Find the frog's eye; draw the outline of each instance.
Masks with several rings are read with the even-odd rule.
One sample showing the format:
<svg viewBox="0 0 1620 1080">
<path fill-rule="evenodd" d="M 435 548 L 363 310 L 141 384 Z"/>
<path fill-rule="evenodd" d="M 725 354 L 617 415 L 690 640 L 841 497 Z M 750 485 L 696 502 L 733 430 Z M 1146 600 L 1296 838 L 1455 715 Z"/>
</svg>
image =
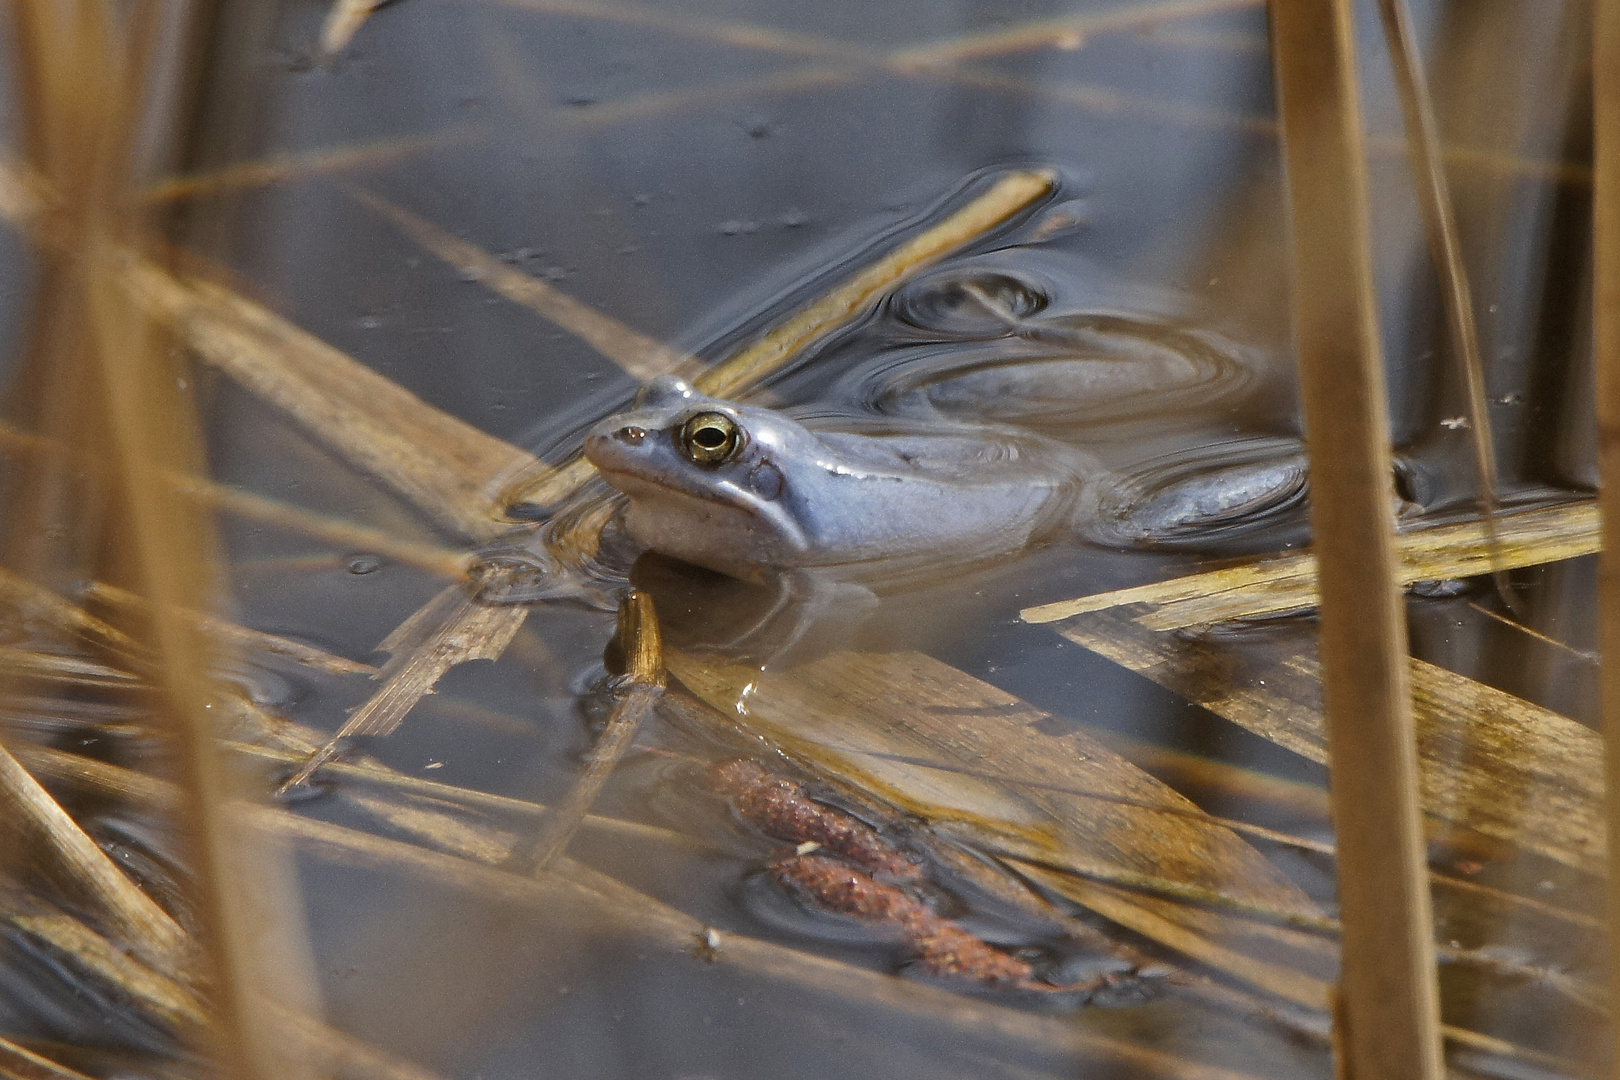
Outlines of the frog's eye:
<svg viewBox="0 0 1620 1080">
<path fill-rule="evenodd" d="M 706 412 L 694 415 L 682 427 L 679 437 L 679 448 L 693 462 L 700 465 L 718 465 L 734 457 L 741 449 L 745 441 L 745 433 L 729 415 L 717 412 Z"/>
</svg>

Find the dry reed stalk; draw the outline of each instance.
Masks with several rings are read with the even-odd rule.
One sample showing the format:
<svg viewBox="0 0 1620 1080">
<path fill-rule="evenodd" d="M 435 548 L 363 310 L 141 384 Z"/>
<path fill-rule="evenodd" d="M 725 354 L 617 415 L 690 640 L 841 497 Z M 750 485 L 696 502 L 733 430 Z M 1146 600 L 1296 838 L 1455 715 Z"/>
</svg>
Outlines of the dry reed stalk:
<svg viewBox="0 0 1620 1080">
<path fill-rule="evenodd" d="M 616 640 L 624 659 L 624 669 L 615 692 L 619 698 L 588 757 L 586 770 L 548 818 L 529 856 L 532 873 L 542 873 L 569 843 L 609 775 L 630 748 L 642 722 L 651 714 L 663 692 L 666 677 L 661 633 L 651 595 L 635 589 L 626 595 L 619 606 Z"/>
<path fill-rule="evenodd" d="M 1476 475 L 1481 522 L 1493 553 L 1498 548 L 1494 520 L 1498 511 L 1498 469 L 1470 283 L 1462 256 L 1453 203 L 1444 169 L 1438 126 L 1406 0 L 1379 0 L 1378 6 L 1393 67 L 1407 135 L 1409 163 L 1416 179 L 1417 197 L 1434 266 L 1438 276 L 1453 350 L 1463 382 Z M 1510 612 L 1518 609 L 1503 568 L 1493 565 L 1492 576 L 1498 592 Z"/>
<path fill-rule="evenodd" d="M 174 381 L 163 368 L 161 348 L 139 314 L 129 308 L 120 289 L 104 278 L 94 283 L 98 357 L 112 444 L 118 454 L 128 515 L 123 533 L 134 568 L 133 579 L 151 605 L 147 613 L 161 692 L 173 726 L 177 770 L 185 797 L 182 823 L 197 884 L 197 909 L 207 949 L 211 1003 L 220 1022 L 211 1050 L 223 1074 L 240 1078 L 270 1075 L 272 1055 L 249 1011 L 248 999 L 256 982 L 248 943 L 254 932 L 246 923 L 239 899 L 237 841 L 223 815 L 230 786 L 217 758 L 207 684 L 208 660 L 197 651 L 198 639 L 180 613 L 205 606 L 199 575 L 210 564 L 205 527 L 178 507 L 157 463 L 174 459 L 174 433 L 189 431 L 188 416 L 153 390 Z"/>
<path fill-rule="evenodd" d="M 1345 937 L 1336 1021 L 1341 1071 L 1360 1080 L 1439 1080 L 1443 1076 L 1437 982 L 1418 790 L 1404 613 L 1397 586 L 1390 491 L 1391 457 L 1366 218 L 1366 182 L 1350 0 L 1273 0 L 1270 11 L 1291 214 L 1295 334 L 1311 463 L 1313 536 L 1320 565 L 1322 677 L 1330 746 L 1331 800 L 1339 856 L 1337 882 Z"/>
<path fill-rule="evenodd" d="M 135 585 L 151 604 L 138 636 L 155 675 L 159 713 L 172 727 L 176 771 L 184 782 L 182 835 L 196 885 L 192 907 L 200 932 L 194 963 L 210 994 L 210 1024 L 196 1034 L 219 1074 L 240 1079 L 276 1072 L 276 1056 L 245 1004 L 247 993 L 268 969 L 254 961 L 251 942 L 265 927 L 249 924 L 242 892 L 248 888 L 222 809 L 226 785 L 215 764 L 205 659 L 177 612 L 201 608 L 212 556 L 207 530 L 172 491 L 171 474 L 194 471 L 199 456 L 184 386 L 168 360 L 168 347 L 131 303 L 118 277 L 143 239 L 142 222 L 128 211 L 140 153 L 162 154 L 165 125 L 177 123 L 193 69 L 162 46 L 166 40 L 194 41 L 196 10 L 157 0 L 115 12 L 94 1 L 17 0 L 13 6 L 28 157 L 59 201 L 49 235 L 35 235 L 49 281 L 42 333 L 31 345 L 30 369 L 42 391 L 42 434 L 76 453 L 103 454 L 109 463 L 95 499 L 73 516 L 79 528 L 66 544 L 37 529 L 42 522 L 28 515 L 15 523 L 23 542 L 14 558 L 31 570 L 79 559 Z M 50 495 L 68 450 L 30 470 L 45 481 L 33 489 Z M 95 505 L 111 506 L 120 527 L 110 541 L 96 515 Z M 168 59 L 160 73 L 147 67 L 160 53 Z M 256 886 L 273 859 L 259 859 Z"/>
<path fill-rule="evenodd" d="M 183 963 L 188 945 L 186 934 L 176 922 L 132 882 L 36 781 L 8 751 L 0 747 L 0 818 L 7 822 L 6 855 L 23 855 L 10 849 L 21 842 L 28 845 L 27 855 L 48 860 L 45 868 L 68 892 L 104 920 L 107 926 L 140 955 L 157 964 L 176 968 Z"/>
<path fill-rule="evenodd" d="M 1611 987 L 1620 974 L 1620 870 L 1615 869 L 1616 852 L 1620 852 L 1620 564 L 1620 396 L 1620 0 L 1596 0 L 1594 13 L 1593 112 L 1595 150 L 1593 200 L 1594 226 L 1594 337 L 1599 460 L 1604 549 L 1600 564 L 1600 676 L 1607 798 L 1609 957 Z M 1620 1053 L 1612 1053 L 1614 1075 L 1620 1078 Z"/>
</svg>

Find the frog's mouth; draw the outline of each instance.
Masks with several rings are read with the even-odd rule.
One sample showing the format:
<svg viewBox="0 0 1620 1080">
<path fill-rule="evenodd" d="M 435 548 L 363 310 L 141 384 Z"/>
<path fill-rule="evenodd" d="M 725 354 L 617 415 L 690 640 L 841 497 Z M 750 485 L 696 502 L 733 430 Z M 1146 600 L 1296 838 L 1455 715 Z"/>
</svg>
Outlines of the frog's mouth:
<svg viewBox="0 0 1620 1080">
<path fill-rule="evenodd" d="M 597 468 L 603 479 L 611 486 L 633 501 L 644 500 L 650 501 L 684 499 L 757 514 L 757 509 L 743 499 L 726 497 L 719 487 L 688 487 L 650 478 L 640 473 L 598 464 Z"/>
<path fill-rule="evenodd" d="M 808 540 L 782 507 L 761 502 L 730 484 L 693 485 L 673 484 L 663 478 L 655 479 L 636 472 L 598 465 L 602 478 L 630 500 L 631 533 L 656 550 L 739 577 L 739 568 L 808 548 Z M 736 555 L 739 545 L 751 553 L 745 556 Z"/>
</svg>

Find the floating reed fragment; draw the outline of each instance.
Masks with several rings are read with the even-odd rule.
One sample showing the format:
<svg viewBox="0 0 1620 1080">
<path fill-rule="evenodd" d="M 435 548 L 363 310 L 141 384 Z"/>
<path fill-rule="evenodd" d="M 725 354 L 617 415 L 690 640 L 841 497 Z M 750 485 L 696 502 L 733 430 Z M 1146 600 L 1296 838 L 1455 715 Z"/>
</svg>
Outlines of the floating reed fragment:
<svg viewBox="0 0 1620 1080">
<path fill-rule="evenodd" d="M 0 568 L 0 600 L 10 605 L 24 617 L 36 619 L 61 631 L 71 640 L 82 639 L 127 661 L 143 656 L 142 649 L 131 637 L 108 623 L 89 614 L 81 608 L 46 588 L 9 571 Z"/>
<path fill-rule="evenodd" d="M 8 890 L 0 907 L 0 918 L 10 933 L 28 939 L 31 946 L 71 960 L 79 970 L 126 995 L 143 1014 L 175 1034 L 195 1038 L 210 1022 L 206 1003 L 170 968 L 155 965 L 133 956 L 74 917 L 34 899 Z"/>
<path fill-rule="evenodd" d="M 1423 661 L 1409 660 L 1422 806 L 1428 814 L 1591 873 L 1601 873 L 1604 863 L 1601 753 L 1598 736 L 1583 725 L 1514 696 Z M 1213 640 L 1189 639 L 1145 629 L 1124 609 L 1077 616 L 1056 628 L 1065 637 L 1300 755 L 1327 765 L 1328 751 L 1321 701 L 1320 664 L 1314 647 L 1287 641 L 1268 648 L 1262 642 L 1246 641 L 1241 652 Z"/>
<path fill-rule="evenodd" d="M 1423 850 L 1404 617 L 1397 585 L 1390 489 L 1392 465 L 1367 226 L 1365 164 L 1350 0 L 1276 0 L 1270 5 L 1274 72 L 1279 96 L 1291 221 L 1294 328 L 1311 468 L 1313 537 L 1319 559 L 1322 689 L 1329 721 L 1332 813 L 1339 852 L 1337 882 L 1344 936 L 1335 1021 L 1337 1069 L 1360 1080 L 1439 1080 L 1443 1075 L 1432 923 Z"/>
<path fill-rule="evenodd" d="M 317 769 L 338 754 L 344 741 L 359 736 L 385 736 L 393 732 L 412 708 L 429 692 L 452 665 L 479 659 L 498 660 L 527 617 L 527 608 L 516 605 L 491 605 L 478 602 L 460 585 L 449 586 L 392 632 L 377 648 L 393 656 L 373 677 L 384 685 L 353 712 L 336 734 L 284 782 L 279 790 L 283 794 L 304 784 Z"/>
<path fill-rule="evenodd" d="M 1030 623 L 1056 622 L 1080 614 L 1129 605 L 1146 605 L 1137 620 L 1152 629 L 1168 630 L 1314 607 L 1319 601 L 1316 554 L 1304 553 L 1267 557 L 1231 567 L 1024 609 L 1021 618 Z M 1416 530 L 1396 536 L 1396 580 L 1402 583 L 1472 577 L 1491 572 L 1494 566 L 1509 569 L 1538 565 L 1596 553 L 1601 545 L 1598 507 L 1582 501 L 1507 514 L 1497 519 L 1495 542 L 1480 522 L 1473 521 Z"/>
<path fill-rule="evenodd" d="M 701 392 L 718 397 L 731 397 L 748 390 L 792 360 L 810 344 L 843 325 L 879 297 L 953 251 L 981 237 L 1051 192 L 1057 178 L 1048 171 L 1009 172 L 964 206 L 842 282 L 757 339 L 698 376 L 693 382 Z"/>
</svg>

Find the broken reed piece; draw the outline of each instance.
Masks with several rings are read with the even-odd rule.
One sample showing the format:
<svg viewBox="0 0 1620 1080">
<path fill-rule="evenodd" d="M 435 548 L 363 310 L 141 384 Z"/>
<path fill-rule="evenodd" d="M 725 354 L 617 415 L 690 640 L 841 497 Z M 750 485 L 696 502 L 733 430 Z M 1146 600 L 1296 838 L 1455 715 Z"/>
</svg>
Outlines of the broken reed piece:
<svg viewBox="0 0 1620 1080">
<path fill-rule="evenodd" d="M 1620 564 L 1620 442 L 1620 0 L 1596 0 L 1594 15 L 1593 100 L 1594 146 L 1594 351 L 1603 548 L 1600 560 L 1600 679 L 1607 799 L 1609 962 L 1611 984 L 1620 972 L 1620 870 L 1615 870 L 1615 853 L 1620 851 Z M 1614 1075 L 1620 1078 L 1620 1054 L 1614 1054 Z"/>
<path fill-rule="evenodd" d="M 1497 463 L 1470 283 L 1461 252 L 1455 212 L 1446 175 L 1434 109 L 1405 0 L 1377 0 L 1401 104 L 1411 168 L 1431 256 L 1438 277 L 1453 350 L 1464 385 L 1470 437 L 1479 487 L 1477 502 L 1493 559 L 1492 579 L 1505 606 L 1517 617 L 1520 606 L 1512 595 L 1504 567 L 1495 563 L 1499 546 L 1495 520 L 1499 510 Z"/>
<path fill-rule="evenodd" d="M 958 249 L 992 231 L 1048 194 L 1057 182 L 1054 174 L 1044 170 L 1008 172 L 974 199 L 881 258 L 858 271 L 722 361 L 692 376 L 692 382 L 703 394 L 729 399 L 752 389 L 832 331 L 847 324 L 877 298 Z M 578 455 L 561 466 L 508 492 L 505 505 L 528 504 L 553 507 L 594 477 L 595 467 Z"/>
<path fill-rule="evenodd" d="M 457 583 L 444 589 L 397 628 L 377 648 L 393 655 L 373 677 L 383 685 L 353 712 L 340 728 L 276 789 L 280 797 L 304 785 L 319 768 L 339 755 L 348 739 L 360 736 L 384 736 L 392 733 L 421 698 L 432 691 L 439 678 L 454 664 L 477 659 L 498 660 L 525 620 L 526 606 L 485 604 L 468 595 L 465 587 Z"/>
<path fill-rule="evenodd" d="M 1366 165 L 1358 100 L 1352 0 L 1273 0 L 1270 11 L 1291 221 L 1294 327 L 1311 467 L 1313 537 L 1320 570 L 1322 681 L 1328 723 L 1332 812 L 1339 854 L 1337 881 L 1344 935 L 1336 1028 L 1339 1074 L 1362 1080 L 1438 1080 L 1443 1074 L 1432 922 L 1421 825 L 1404 610 L 1398 587 L 1389 481 L 1392 465 L 1367 223 Z"/>
<path fill-rule="evenodd" d="M 587 760 L 586 769 L 564 799 L 557 803 L 548 817 L 527 860 L 531 874 L 541 874 L 567 846 L 605 782 L 634 741 L 638 729 L 662 695 L 666 679 L 661 633 L 651 595 L 634 589 L 621 600 L 614 648 L 623 659 L 623 672 L 616 680 L 615 692 L 618 699 Z"/>
</svg>

